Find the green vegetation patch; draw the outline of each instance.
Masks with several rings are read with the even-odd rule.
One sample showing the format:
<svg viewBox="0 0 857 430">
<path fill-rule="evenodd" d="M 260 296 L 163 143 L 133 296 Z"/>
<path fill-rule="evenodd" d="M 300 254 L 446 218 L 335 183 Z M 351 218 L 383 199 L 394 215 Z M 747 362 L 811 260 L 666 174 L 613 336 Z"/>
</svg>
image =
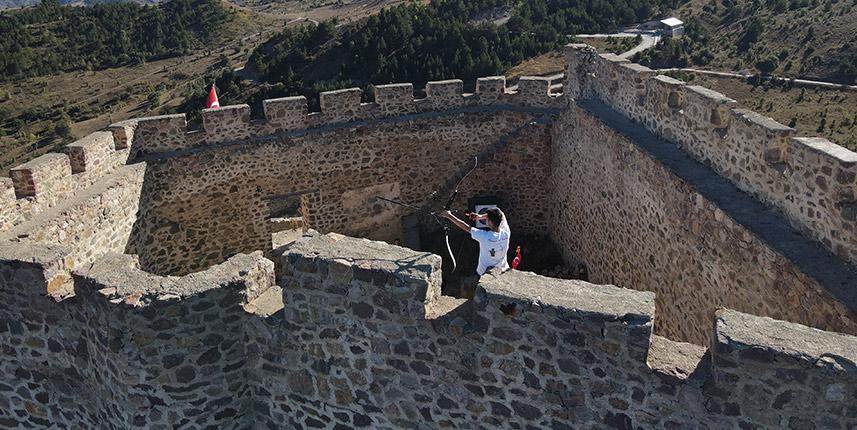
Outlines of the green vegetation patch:
<svg viewBox="0 0 857 430">
<path fill-rule="evenodd" d="M 45 0 L 39 6 L 0 14 L 0 79 L 9 80 L 77 70 L 94 70 L 138 63 L 159 58 L 186 54 L 203 47 L 214 38 L 223 23 L 227 22 L 233 14 L 218 0 L 174 0 L 155 6 L 143 6 L 133 3 L 96 4 L 90 7 L 61 6 L 57 0 Z"/>
</svg>

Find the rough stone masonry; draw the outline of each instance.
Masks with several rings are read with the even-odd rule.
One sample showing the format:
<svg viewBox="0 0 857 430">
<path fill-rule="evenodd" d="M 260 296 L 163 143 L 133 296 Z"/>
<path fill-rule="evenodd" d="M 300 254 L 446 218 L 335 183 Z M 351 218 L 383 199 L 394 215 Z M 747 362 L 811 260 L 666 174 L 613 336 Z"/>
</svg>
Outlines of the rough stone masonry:
<svg viewBox="0 0 857 430">
<path fill-rule="evenodd" d="M 548 78 L 522 78 L 513 92 L 502 77 L 479 78 L 473 95 L 457 80 L 428 83 L 426 98 L 415 100 L 411 84 L 378 85 L 373 103 L 362 103 L 358 88 L 321 94 L 321 112 L 309 112 L 303 96 L 265 101 L 265 120 L 251 120 L 247 105 L 204 111 L 202 130 L 189 130 L 182 115 L 127 120 L 70 145 L 64 154 L 48 154 L 16 168 L 0 184 L 0 428 L 514 428 L 726 428 L 853 429 L 857 423 L 857 283 L 854 221 L 856 154 L 817 138 L 795 137 L 795 131 L 739 107 L 725 96 L 671 79 L 581 45 L 567 48 L 568 68 L 562 89 Z M 461 186 L 462 201 L 487 194 L 501 198 L 516 231 L 549 235 L 568 261 L 584 261 L 594 283 L 546 278 L 523 272 L 490 273 L 481 279 L 473 299 L 442 296 L 443 257 L 384 243 L 402 241 L 404 209 L 370 202 L 376 194 L 421 206 L 432 191 L 448 192 L 474 155 L 483 165 Z M 315 230 L 287 248 L 273 249 L 271 219 L 284 201 L 299 200 L 303 224 Z"/>
</svg>

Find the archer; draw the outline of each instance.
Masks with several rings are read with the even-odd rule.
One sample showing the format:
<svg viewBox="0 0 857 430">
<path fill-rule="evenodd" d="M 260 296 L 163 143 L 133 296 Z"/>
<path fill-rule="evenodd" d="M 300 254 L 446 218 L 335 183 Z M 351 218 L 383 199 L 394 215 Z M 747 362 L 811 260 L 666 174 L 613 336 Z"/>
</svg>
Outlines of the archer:
<svg viewBox="0 0 857 430">
<path fill-rule="evenodd" d="M 482 220 L 487 222 L 489 230 L 481 230 L 471 226 L 453 215 L 451 211 L 446 210 L 439 215 L 447 219 L 460 229 L 470 234 L 471 238 L 478 242 L 480 249 L 477 274 L 481 276 L 491 267 L 499 268 L 504 271 L 509 269 L 507 257 L 511 232 L 505 216 L 501 210 L 492 208 L 482 215 L 474 213 L 467 214 L 472 221 Z"/>
</svg>

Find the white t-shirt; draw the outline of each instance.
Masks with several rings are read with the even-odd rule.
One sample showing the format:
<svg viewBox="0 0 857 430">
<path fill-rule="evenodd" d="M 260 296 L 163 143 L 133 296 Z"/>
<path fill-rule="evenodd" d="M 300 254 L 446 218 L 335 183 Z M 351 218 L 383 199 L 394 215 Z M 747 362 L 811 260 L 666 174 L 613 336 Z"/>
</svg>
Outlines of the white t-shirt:
<svg viewBox="0 0 857 430">
<path fill-rule="evenodd" d="M 503 219 L 499 228 L 499 232 L 481 230 L 473 227 L 470 230 L 471 237 L 479 243 L 480 248 L 480 252 L 477 270 L 478 275 L 483 275 L 489 267 L 495 267 L 504 270 L 508 270 L 509 266 L 507 258 L 511 233 L 504 214 Z"/>
</svg>

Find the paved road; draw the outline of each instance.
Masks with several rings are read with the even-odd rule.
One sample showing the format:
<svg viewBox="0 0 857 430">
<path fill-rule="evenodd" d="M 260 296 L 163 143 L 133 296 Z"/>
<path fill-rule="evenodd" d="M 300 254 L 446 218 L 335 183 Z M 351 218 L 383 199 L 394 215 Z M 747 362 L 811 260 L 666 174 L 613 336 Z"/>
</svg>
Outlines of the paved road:
<svg viewBox="0 0 857 430">
<path fill-rule="evenodd" d="M 741 73 L 714 71 L 691 68 L 668 68 L 664 69 L 656 69 L 657 72 L 678 72 L 676 71 L 696 73 L 715 76 L 738 78 L 746 79 L 754 75 L 747 73 Z M 857 85 L 849 85 L 820 81 L 800 79 L 794 79 L 793 82 L 798 85 L 819 87 L 844 90 L 857 91 Z M 763 76 L 764 78 L 782 81 L 792 81 L 792 78 L 781 77 L 777 76 Z"/>
<path fill-rule="evenodd" d="M 656 35 L 641 35 L 642 39 L 641 43 L 635 47 L 630 50 L 618 55 L 622 58 L 630 58 L 636 54 L 654 47 L 660 40 L 660 36 Z"/>
<path fill-rule="evenodd" d="M 599 39 L 614 38 L 624 38 L 641 36 L 642 40 L 640 44 L 630 50 L 618 55 L 622 58 L 629 58 L 638 53 L 654 47 L 660 39 L 660 34 L 656 31 L 647 31 L 632 29 L 626 29 L 619 32 L 611 34 L 579 34 L 575 36 L 582 39 L 593 38 Z"/>
<path fill-rule="evenodd" d="M 318 25 L 319 23 L 318 21 L 310 18 L 304 17 L 298 17 L 294 19 L 287 22 L 286 25 L 289 25 L 298 22 L 304 21 L 313 23 L 314 25 Z"/>
</svg>

